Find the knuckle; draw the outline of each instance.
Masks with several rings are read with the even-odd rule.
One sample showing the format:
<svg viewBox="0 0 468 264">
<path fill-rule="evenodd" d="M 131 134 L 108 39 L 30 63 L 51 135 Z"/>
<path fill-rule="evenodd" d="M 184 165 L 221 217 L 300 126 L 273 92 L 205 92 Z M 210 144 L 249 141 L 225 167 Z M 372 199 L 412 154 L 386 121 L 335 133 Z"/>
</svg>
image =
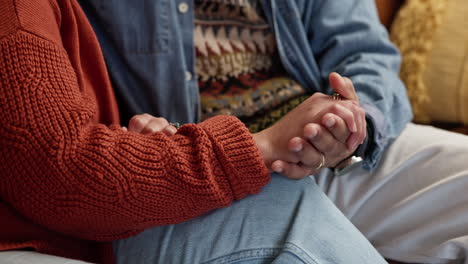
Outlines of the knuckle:
<svg viewBox="0 0 468 264">
<path fill-rule="evenodd" d="M 359 107 L 359 111 L 362 116 L 365 116 L 366 112 L 363 108 Z"/>
<path fill-rule="evenodd" d="M 152 123 L 148 124 L 144 129 L 144 132 L 148 133 L 152 133 L 159 132 L 159 130 L 157 126 Z"/>
<path fill-rule="evenodd" d="M 165 126 L 169 124 L 167 120 L 165 118 L 159 117 L 160 118 L 156 118 L 159 123 L 160 124 Z"/>
<path fill-rule="evenodd" d="M 317 92 L 315 93 L 310 97 L 315 98 L 320 98 L 325 96 L 326 95 L 320 92 Z"/>
<path fill-rule="evenodd" d="M 153 126 L 152 126 L 148 128 L 148 132 L 150 133 L 154 133 L 159 132 L 158 128 Z"/>
<path fill-rule="evenodd" d="M 137 115 L 135 116 L 130 120 L 129 125 L 135 127 L 140 127 L 144 125 L 145 124 L 144 119 L 142 115 Z"/>
<path fill-rule="evenodd" d="M 357 105 L 353 105 L 354 110 L 355 109 L 354 111 L 360 115 L 362 115 L 364 112 L 364 110 L 362 109 L 363 108 Z"/>
<path fill-rule="evenodd" d="M 331 107 L 333 110 L 338 111 L 342 109 L 339 107 L 341 107 L 339 103 L 333 103 Z"/>
<path fill-rule="evenodd" d="M 141 115 L 136 115 L 132 117 L 129 122 L 132 123 L 130 122 L 135 122 L 141 118 Z"/>
<path fill-rule="evenodd" d="M 330 111 L 335 114 L 338 115 L 340 115 L 343 111 L 343 107 L 339 105 L 341 104 L 335 103 L 333 103 L 330 107 Z"/>
<path fill-rule="evenodd" d="M 129 122 L 129 126 L 133 126 L 135 123 L 137 119 L 137 116 L 135 116 L 131 118 Z"/>
</svg>

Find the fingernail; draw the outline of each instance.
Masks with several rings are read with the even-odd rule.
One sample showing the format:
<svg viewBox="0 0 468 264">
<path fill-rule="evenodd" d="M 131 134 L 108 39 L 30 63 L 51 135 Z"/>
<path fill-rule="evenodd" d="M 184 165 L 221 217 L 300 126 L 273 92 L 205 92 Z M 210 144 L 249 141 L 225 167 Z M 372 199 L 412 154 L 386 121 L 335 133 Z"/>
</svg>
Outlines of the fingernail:
<svg viewBox="0 0 468 264">
<path fill-rule="evenodd" d="M 294 148 L 293 151 L 296 152 L 300 152 L 303 148 L 303 144 L 300 144 Z"/>
<path fill-rule="evenodd" d="M 329 128 L 333 127 L 335 124 L 335 120 L 332 118 L 330 118 L 325 121 L 325 126 Z"/>
<path fill-rule="evenodd" d="M 317 129 L 313 129 L 311 133 L 311 134 L 308 135 L 308 138 L 311 139 L 315 138 L 316 137 L 318 133 Z"/>
<path fill-rule="evenodd" d="M 283 172 L 283 168 L 279 167 L 273 169 L 274 171 L 274 172 L 278 173 L 282 173 Z"/>
</svg>

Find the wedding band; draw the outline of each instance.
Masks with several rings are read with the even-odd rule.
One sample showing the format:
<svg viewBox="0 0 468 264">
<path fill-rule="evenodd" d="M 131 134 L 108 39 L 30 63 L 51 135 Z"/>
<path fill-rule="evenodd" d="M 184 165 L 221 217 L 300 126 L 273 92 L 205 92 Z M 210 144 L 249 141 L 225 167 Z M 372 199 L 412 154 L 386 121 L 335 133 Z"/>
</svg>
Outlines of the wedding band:
<svg viewBox="0 0 468 264">
<path fill-rule="evenodd" d="M 319 170 L 323 168 L 325 164 L 325 157 L 322 153 L 321 156 L 322 154 L 322 159 L 320 164 L 315 168 L 315 170 Z"/>
<path fill-rule="evenodd" d="M 342 100 L 343 99 L 342 95 L 338 93 L 334 93 L 332 96 L 332 99 L 335 100 Z"/>
<path fill-rule="evenodd" d="M 169 125 L 173 126 L 177 129 L 181 128 L 180 127 L 180 124 L 178 123 L 169 123 Z"/>
</svg>

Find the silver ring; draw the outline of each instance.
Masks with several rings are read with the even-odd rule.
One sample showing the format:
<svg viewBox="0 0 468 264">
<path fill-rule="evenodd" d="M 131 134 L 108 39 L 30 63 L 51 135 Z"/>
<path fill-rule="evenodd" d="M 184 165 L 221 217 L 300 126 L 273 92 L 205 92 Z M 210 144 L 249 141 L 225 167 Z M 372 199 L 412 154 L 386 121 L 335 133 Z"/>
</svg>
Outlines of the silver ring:
<svg viewBox="0 0 468 264">
<path fill-rule="evenodd" d="M 169 125 L 173 126 L 177 129 L 181 128 L 180 127 L 180 124 L 178 123 L 169 123 Z"/>
<path fill-rule="evenodd" d="M 320 164 L 315 168 L 315 170 L 319 170 L 323 168 L 325 164 L 326 160 L 325 162 L 325 157 L 322 153 L 321 156 L 322 154 L 322 159 Z"/>
<path fill-rule="evenodd" d="M 343 99 L 342 95 L 338 93 L 334 93 L 332 96 L 332 99 L 335 100 L 342 100 Z"/>
</svg>

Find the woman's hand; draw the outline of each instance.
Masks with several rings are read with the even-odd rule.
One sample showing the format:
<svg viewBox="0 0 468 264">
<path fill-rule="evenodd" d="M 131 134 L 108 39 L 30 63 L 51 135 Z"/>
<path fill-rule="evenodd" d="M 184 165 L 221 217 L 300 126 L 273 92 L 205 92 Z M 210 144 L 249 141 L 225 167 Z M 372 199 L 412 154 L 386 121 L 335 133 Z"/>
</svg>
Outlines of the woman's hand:
<svg viewBox="0 0 468 264">
<path fill-rule="evenodd" d="M 168 136 L 174 135 L 178 130 L 172 125 L 164 118 L 159 117 L 155 117 L 149 114 L 139 114 L 141 115 L 136 115 L 129 121 L 128 131 L 144 134 L 149 134 L 158 132 L 162 132 Z"/>
</svg>

